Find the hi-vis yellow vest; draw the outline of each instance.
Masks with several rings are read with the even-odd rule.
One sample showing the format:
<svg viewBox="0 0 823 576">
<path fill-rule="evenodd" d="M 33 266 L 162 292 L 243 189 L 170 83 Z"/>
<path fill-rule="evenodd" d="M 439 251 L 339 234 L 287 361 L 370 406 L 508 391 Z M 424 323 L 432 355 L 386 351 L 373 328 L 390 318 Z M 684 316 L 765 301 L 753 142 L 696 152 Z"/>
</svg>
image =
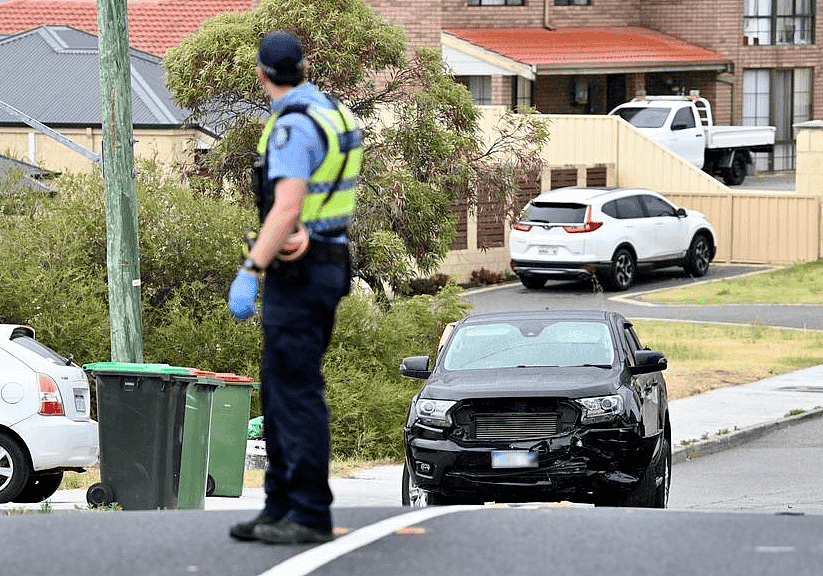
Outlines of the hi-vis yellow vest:
<svg viewBox="0 0 823 576">
<path fill-rule="evenodd" d="M 261 209 L 261 222 L 273 204 L 273 183 L 267 179 L 267 147 L 269 138 L 277 119 L 287 114 L 296 112 L 307 114 L 324 133 L 327 144 L 327 153 L 322 163 L 310 176 L 301 214 L 301 218 L 309 231 L 322 236 L 340 235 L 348 228 L 355 203 L 355 192 L 362 164 L 362 141 L 361 132 L 354 116 L 346 107 L 338 103 L 336 111 L 311 104 L 289 106 L 270 118 L 265 126 L 258 144 L 257 151 L 262 156 L 258 164 L 264 165 L 261 177 L 258 204 Z"/>
</svg>

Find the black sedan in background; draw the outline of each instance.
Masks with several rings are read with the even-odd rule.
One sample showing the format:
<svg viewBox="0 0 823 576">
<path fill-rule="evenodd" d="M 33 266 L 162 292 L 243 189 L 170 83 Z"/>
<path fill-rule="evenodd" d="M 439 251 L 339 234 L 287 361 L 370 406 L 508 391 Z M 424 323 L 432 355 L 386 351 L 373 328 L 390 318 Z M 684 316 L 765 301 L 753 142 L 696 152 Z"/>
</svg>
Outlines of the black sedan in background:
<svg viewBox="0 0 823 576">
<path fill-rule="evenodd" d="M 404 435 L 406 460 L 402 487 L 403 505 L 418 507 L 437 504 L 565 500 L 615 506 L 666 507 L 671 469 L 671 437 L 666 386 L 661 372 L 668 364 L 662 353 L 644 348 L 629 321 L 615 312 L 540 310 L 497 313 L 466 317 L 447 336 L 432 369 L 429 356 L 405 357 L 399 369 L 403 376 L 427 380 L 423 388 L 411 401 Z"/>
</svg>

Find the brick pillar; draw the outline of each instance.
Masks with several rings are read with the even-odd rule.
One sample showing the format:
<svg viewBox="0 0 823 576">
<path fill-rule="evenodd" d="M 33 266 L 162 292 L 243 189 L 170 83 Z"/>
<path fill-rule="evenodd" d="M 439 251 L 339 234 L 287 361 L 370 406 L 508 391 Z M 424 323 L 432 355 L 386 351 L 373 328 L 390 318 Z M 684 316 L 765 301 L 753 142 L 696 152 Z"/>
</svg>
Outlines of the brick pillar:
<svg viewBox="0 0 823 576">
<path fill-rule="evenodd" d="M 823 194 L 823 121 L 815 120 L 794 125 L 798 130 L 796 141 L 797 156 L 796 165 L 796 193 L 801 194 L 808 194 L 819 195 Z"/>
</svg>

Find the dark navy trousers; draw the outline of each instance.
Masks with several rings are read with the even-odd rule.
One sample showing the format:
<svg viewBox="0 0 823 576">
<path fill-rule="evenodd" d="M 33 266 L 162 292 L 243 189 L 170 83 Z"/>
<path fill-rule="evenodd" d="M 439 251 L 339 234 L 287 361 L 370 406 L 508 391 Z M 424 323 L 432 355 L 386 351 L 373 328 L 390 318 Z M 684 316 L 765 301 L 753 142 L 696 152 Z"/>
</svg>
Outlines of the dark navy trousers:
<svg viewBox="0 0 823 576">
<path fill-rule="evenodd" d="M 314 262 L 307 257 L 295 263 L 278 263 L 266 272 L 263 296 L 263 312 L 264 346 L 261 373 L 261 397 L 264 415 L 264 430 L 269 461 L 265 479 L 266 502 L 264 512 L 271 518 L 287 517 L 300 524 L 322 531 L 330 531 L 332 527 L 330 508 L 332 497 L 328 481 L 330 449 L 329 418 L 324 396 L 325 381 L 321 372 L 321 359 L 329 343 L 339 300 L 348 292 L 350 280 L 348 262 Z"/>
</svg>

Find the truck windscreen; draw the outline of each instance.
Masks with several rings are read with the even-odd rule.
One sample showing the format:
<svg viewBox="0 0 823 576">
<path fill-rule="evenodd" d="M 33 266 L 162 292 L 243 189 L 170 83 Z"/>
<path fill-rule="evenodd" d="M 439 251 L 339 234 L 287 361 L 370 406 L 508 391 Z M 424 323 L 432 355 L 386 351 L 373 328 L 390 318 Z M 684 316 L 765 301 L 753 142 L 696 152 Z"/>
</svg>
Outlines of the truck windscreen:
<svg viewBox="0 0 823 576">
<path fill-rule="evenodd" d="M 670 112 L 669 108 L 640 107 L 628 107 L 621 108 L 613 112 L 637 128 L 659 128 L 663 126 Z"/>
</svg>

